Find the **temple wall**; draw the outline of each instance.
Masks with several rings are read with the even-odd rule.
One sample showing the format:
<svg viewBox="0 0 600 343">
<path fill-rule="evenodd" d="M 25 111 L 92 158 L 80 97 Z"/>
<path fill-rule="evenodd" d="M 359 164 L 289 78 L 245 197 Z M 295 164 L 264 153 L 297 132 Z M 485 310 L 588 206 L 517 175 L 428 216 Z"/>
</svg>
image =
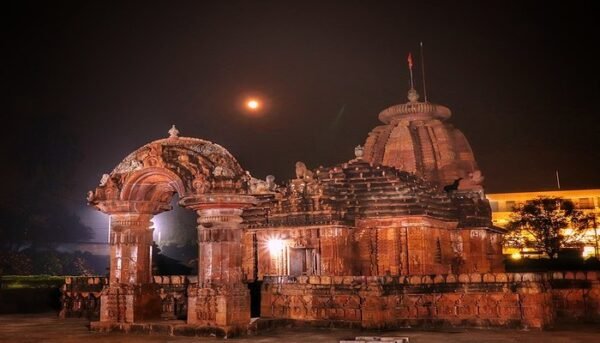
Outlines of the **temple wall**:
<svg viewBox="0 0 600 343">
<path fill-rule="evenodd" d="M 263 286 L 261 308 L 261 317 L 288 319 L 325 325 L 353 326 L 372 329 L 414 326 L 446 326 L 507 327 L 546 328 L 558 320 L 579 320 L 600 321 L 600 285 L 597 272 L 558 272 L 546 274 L 522 273 L 501 273 L 419 276 L 406 277 L 304 276 L 293 279 L 267 278 Z"/>
<path fill-rule="evenodd" d="M 303 276 L 295 278 L 266 277 L 263 284 L 261 304 L 261 317 L 294 320 L 301 324 L 307 322 L 315 325 L 372 328 L 395 328 L 411 326 L 456 326 L 545 328 L 556 322 L 587 321 L 600 323 L 600 274 L 596 272 L 550 272 L 546 273 L 486 273 L 434 275 L 403 277 L 394 276 L 378 277 L 350 276 Z M 106 278 L 92 277 L 68 277 L 62 288 L 62 304 L 61 317 L 84 317 L 97 320 L 100 314 L 99 298 L 101 290 L 108 283 Z M 197 280 L 192 276 L 155 276 L 153 280 L 162 301 L 161 319 L 185 319 L 187 304 L 187 288 Z"/>
<path fill-rule="evenodd" d="M 286 275 L 298 276 L 304 274 L 352 275 L 356 272 L 355 249 L 352 231 L 349 227 L 332 225 L 320 227 L 296 227 L 276 229 L 247 230 L 244 235 L 243 267 L 244 275 L 247 281 L 262 280 L 265 276 Z"/>
<path fill-rule="evenodd" d="M 424 216 L 358 220 L 356 228 L 336 225 L 276 228 L 270 229 L 248 230 L 243 234 L 242 268 L 245 281 L 261 280 L 266 276 L 327 275 L 331 276 L 350 275 L 376 276 L 391 275 L 421 275 L 436 274 L 500 272 L 504 271 L 501 249 L 501 238 L 499 234 L 484 228 L 456 229 L 456 222 L 441 221 Z"/>
</svg>

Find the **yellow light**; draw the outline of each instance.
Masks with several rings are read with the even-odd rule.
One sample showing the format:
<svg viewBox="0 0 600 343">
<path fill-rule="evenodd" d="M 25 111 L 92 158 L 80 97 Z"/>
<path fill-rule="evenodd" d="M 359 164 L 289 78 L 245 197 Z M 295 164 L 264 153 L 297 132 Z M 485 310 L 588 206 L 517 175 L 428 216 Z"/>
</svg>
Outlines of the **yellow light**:
<svg viewBox="0 0 600 343">
<path fill-rule="evenodd" d="M 512 254 L 511 253 L 511 258 L 515 260 L 518 260 L 522 258 L 522 254 L 521 256 L 520 252 L 516 252 Z"/>
<path fill-rule="evenodd" d="M 284 247 L 284 241 L 279 239 L 271 239 L 267 242 L 267 246 L 271 254 L 275 256 L 280 255 Z"/>
<path fill-rule="evenodd" d="M 248 100 L 246 104 L 249 109 L 254 110 L 258 109 L 260 106 L 260 104 L 258 100 L 252 99 L 250 100 Z"/>
</svg>

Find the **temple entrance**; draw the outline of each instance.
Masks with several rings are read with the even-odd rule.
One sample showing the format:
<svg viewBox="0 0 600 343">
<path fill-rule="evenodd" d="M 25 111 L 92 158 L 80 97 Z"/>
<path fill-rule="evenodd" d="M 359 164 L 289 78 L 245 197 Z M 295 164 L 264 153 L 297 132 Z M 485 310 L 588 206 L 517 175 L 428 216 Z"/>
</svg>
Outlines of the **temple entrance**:
<svg viewBox="0 0 600 343">
<path fill-rule="evenodd" d="M 248 283 L 248 287 L 250 291 L 251 309 L 250 307 L 251 317 L 256 318 L 260 317 L 261 313 L 261 295 L 262 281 L 256 281 L 254 282 Z"/>
</svg>

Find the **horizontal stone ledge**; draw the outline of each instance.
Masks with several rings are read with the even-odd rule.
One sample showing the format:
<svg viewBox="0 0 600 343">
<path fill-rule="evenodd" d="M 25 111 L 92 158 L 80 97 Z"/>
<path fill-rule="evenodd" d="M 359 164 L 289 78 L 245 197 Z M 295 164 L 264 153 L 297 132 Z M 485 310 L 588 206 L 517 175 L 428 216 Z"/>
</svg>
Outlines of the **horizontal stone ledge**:
<svg viewBox="0 0 600 343">
<path fill-rule="evenodd" d="M 341 276 L 319 275 L 307 275 L 294 277 L 290 276 L 264 276 L 264 282 L 268 284 L 275 283 L 291 283 L 321 285 L 345 285 L 368 284 L 390 285 L 394 284 L 407 285 L 417 285 L 448 284 L 452 283 L 463 284 L 516 283 L 532 282 L 536 283 L 551 280 L 580 280 L 597 281 L 599 278 L 599 273 L 594 271 L 581 272 L 564 271 L 566 272 L 515 273 L 486 273 L 452 274 L 416 275 L 404 276 L 359 276 L 345 275 Z"/>
</svg>

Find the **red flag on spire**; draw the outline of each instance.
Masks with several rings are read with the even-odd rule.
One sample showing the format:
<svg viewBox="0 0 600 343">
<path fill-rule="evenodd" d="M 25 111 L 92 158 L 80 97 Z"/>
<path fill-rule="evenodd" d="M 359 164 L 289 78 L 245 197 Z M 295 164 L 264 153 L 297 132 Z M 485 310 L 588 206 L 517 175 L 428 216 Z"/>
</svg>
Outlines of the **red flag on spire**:
<svg viewBox="0 0 600 343">
<path fill-rule="evenodd" d="M 408 63 L 409 69 L 411 69 L 412 71 L 413 63 L 412 55 L 410 52 L 408 55 Z"/>
</svg>

